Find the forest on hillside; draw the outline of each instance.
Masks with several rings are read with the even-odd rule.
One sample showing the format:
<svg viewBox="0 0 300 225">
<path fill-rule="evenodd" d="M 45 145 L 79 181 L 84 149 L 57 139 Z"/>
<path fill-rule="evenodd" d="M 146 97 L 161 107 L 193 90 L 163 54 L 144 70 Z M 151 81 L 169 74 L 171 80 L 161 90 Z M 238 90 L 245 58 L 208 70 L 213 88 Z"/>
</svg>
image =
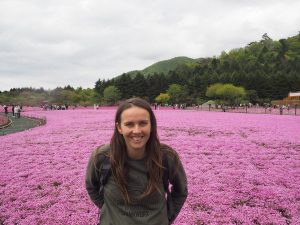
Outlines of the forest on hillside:
<svg viewBox="0 0 300 225">
<path fill-rule="evenodd" d="M 157 97 L 161 94 L 168 94 L 172 96 L 165 103 L 177 103 L 198 104 L 210 100 L 211 96 L 207 94 L 208 88 L 219 83 L 225 85 L 230 84 L 236 87 L 241 87 L 244 91 L 239 97 L 239 101 L 257 103 L 268 103 L 273 100 L 281 100 L 288 96 L 288 92 L 293 92 L 300 91 L 300 31 L 298 35 L 277 41 L 264 34 L 261 40 L 249 43 L 247 46 L 230 50 L 228 53 L 224 51 L 217 57 L 201 58 L 188 63 L 183 63 L 174 68 L 174 60 L 167 60 L 162 63 L 157 63 L 152 66 L 148 67 L 143 71 L 134 71 L 134 78 L 132 72 L 126 73 L 109 80 L 101 79 L 95 82 L 95 87 L 86 89 L 79 88 L 75 89 L 69 85 L 63 88 L 59 87 L 53 90 L 46 91 L 42 89 L 18 88 L 13 88 L 7 92 L 0 93 L 0 104 L 32 104 L 36 105 L 40 101 L 45 100 L 55 103 L 63 102 L 69 104 L 78 104 L 82 105 L 97 104 L 115 105 L 120 100 L 129 98 L 134 96 L 143 98 L 152 103 L 158 102 Z M 165 72 L 154 72 L 157 68 L 161 71 L 166 68 L 171 68 L 171 63 L 174 69 Z M 189 60 L 178 57 L 176 60 Z M 171 87 L 176 89 L 176 93 L 172 92 Z M 234 103 L 231 101 L 225 102 L 225 104 Z M 152 72 L 147 75 L 147 70 Z"/>
<path fill-rule="evenodd" d="M 117 79 L 105 80 L 99 79 L 95 85 L 95 91 L 102 96 L 105 89 L 110 86 L 115 86 L 121 93 L 120 98 L 123 99 L 133 96 L 143 97 L 153 103 L 156 97 L 161 93 L 166 93 L 170 85 L 175 84 L 180 85 L 182 90 L 180 102 L 192 102 L 198 99 L 208 100 L 206 93 L 207 88 L 212 85 L 217 83 L 226 84 L 232 84 L 237 87 L 243 87 L 246 92 L 246 99 L 254 103 L 259 101 L 268 102 L 272 100 L 281 100 L 285 97 L 287 97 L 289 92 L 293 92 L 300 91 L 300 34 L 286 39 L 282 39 L 275 41 L 266 34 L 264 34 L 261 40 L 253 42 L 242 48 L 231 49 L 227 54 L 224 50 L 219 57 L 203 58 L 198 62 L 181 64 L 174 70 L 170 70 L 168 74 L 158 73 L 144 77 L 140 72 L 132 79 L 129 74 L 124 74 Z"/>
</svg>

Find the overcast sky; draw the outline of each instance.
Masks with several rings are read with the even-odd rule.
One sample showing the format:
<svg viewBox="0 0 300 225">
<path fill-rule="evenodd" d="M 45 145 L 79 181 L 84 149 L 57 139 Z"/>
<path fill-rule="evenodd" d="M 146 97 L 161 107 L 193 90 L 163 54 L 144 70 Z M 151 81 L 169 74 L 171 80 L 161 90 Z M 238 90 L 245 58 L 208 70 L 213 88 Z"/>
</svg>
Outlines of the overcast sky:
<svg viewBox="0 0 300 225">
<path fill-rule="evenodd" d="M 4 91 L 14 87 L 29 87 L 51 89 L 60 86 L 70 85 L 74 87 L 93 88 L 97 79 L 108 79 L 133 70 L 141 70 L 159 61 L 170 59 L 179 56 L 186 56 L 192 58 L 219 56 L 222 50 L 227 52 L 234 48 L 243 47 L 253 41 L 259 41 L 265 32 L 274 40 L 295 36 L 300 32 L 300 0 L 294 0 L 258 0 L 247 1 L 241 0 L 140 0 L 53 0 L 49 1 L 33 0 L 0 0 L 0 90 Z"/>
</svg>

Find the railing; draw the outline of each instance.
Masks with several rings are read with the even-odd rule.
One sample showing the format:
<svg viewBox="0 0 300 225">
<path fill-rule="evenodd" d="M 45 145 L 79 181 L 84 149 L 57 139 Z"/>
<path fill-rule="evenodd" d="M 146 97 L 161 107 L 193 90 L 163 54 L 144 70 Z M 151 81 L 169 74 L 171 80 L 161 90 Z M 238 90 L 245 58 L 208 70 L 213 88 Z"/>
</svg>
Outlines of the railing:
<svg viewBox="0 0 300 225">
<path fill-rule="evenodd" d="M 40 126 L 44 125 L 47 123 L 47 119 L 45 116 L 29 115 L 25 115 L 21 117 L 26 117 L 28 118 L 26 122 L 25 121 L 18 125 L 17 125 L 13 123 L 11 125 L 7 126 L 0 126 L 0 136 L 3 136 L 7 134 L 15 133 L 20 132 L 34 128 Z M 9 120 L 11 121 L 10 118 Z"/>
<path fill-rule="evenodd" d="M 47 117 L 45 116 L 38 115 L 26 113 L 24 113 L 23 117 L 27 117 L 27 118 L 32 120 L 36 122 L 35 123 L 38 125 L 36 126 L 41 126 L 46 124 L 47 122 Z"/>
<path fill-rule="evenodd" d="M 237 107 L 233 108 L 229 107 L 226 107 L 225 112 L 240 113 L 262 114 L 266 114 L 283 115 L 295 115 L 300 116 L 300 112 L 299 107 L 293 107 L 282 109 L 282 112 L 281 109 L 277 107 L 277 108 L 269 107 L 271 108 L 261 107 Z M 214 107 L 201 107 L 201 106 L 192 109 L 200 111 L 205 111 L 222 112 L 223 110 L 222 108 L 218 107 L 217 109 Z"/>
</svg>

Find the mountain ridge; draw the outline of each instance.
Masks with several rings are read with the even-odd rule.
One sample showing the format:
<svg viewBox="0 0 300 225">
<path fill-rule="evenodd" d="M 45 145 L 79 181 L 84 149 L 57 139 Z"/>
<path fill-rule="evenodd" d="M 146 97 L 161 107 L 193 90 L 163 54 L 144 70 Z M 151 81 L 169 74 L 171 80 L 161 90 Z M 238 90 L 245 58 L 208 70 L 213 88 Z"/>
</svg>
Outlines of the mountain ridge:
<svg viewBox="0 0 300 225">
<path fill-rule="evenodd" d="M 200 63 L 202 59 L 203 58 L 194 59 L 184 56 L 180 56 L 176 57 L 166 60 L 159 61 L 147 67 L 142 70 L 136 70 L 130 71 L 124 74 L 129 74 L 131 78 L 134 78 L 139 72 L 145 77 L 150 74 L 151 75 L 155 74 L 153 73 L 159 73 L 157 74 L 163 73 L 166 75 L 171 70 L 175 70 L 177 67 L 178 66 L 182 64 L 195 63 Z M 121 75 L 114 77 L 118 79 Z"/>
</svg>

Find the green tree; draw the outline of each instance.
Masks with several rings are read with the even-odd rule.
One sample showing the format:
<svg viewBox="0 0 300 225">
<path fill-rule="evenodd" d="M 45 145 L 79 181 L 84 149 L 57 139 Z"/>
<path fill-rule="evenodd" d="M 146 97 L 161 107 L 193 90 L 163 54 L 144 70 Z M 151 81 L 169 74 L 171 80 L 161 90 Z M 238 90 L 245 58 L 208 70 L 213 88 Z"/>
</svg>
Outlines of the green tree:
<svg viewBox="0 0 300 225">
<path fill-rule="evenodd" d="M 220 82 L 220 78 L 218 74 L 217 74 L 215 71 L 211 77 L 211 84 L 219 83 Z"/>
<path fill-rule="evenodd" d="M 146 80 L 143 75 L 139 72 L 138 73 L 135 77 L 133 81 L 133 95 L 138 97 L 142 97 L 141 98 L 146 96 L 147 95 L 146 91 L 148 88 L 148 86 Z"/>
<path fill-rule="evenodd" d="M 82 100 L 82 96 L 78 94 L 74 94 L 73 97 L 72 102 L 73 100 L 73 103 L 77 104 L 81 102 Z"/>
<path fill-rule="evenodd" d="M 253 43 L 249 46 L 249 48 L 250 52 L 254 55 L 256 56 L 256 54 L 257 56 L 260 49 L 262 46 L 262 45 L 256 42 L 255 42 Z"/>
<path fill-rule="evenodd" d="M 267 75 L 270 71 L 270 67 L 267 61 L 264 65 L 263 70 Z"/>
<path fill-rule="evenodd" d="M 259 98 L 256 90 L 246 90 L 246 96 L 251 104 L 252 103 L 255 101 L 258 101 Z"/>
<path fill-rule="evenodd" d="M 191 92 L 196 92 L 199 93 L 197 94 L 202 93 L 201 90 L 201 83 L 202 77 L 197 73 L 193 75 L 189 80 L 188 85 L 190 89 Z"/>
<path fill-rule="evenodd" d="M 219 60 L 215 58 L 213 58 L 213 60 L 211 62 L 212 67 L 214 70 L 217 69 L 219 62 Z"/>
<path fill-rule="evenodd" d="M 229 74 L 225 72 L 226 73 L 222 73 L 220 77 L 220 82 L 223 84 L 229 84 L 230 82 L 230 75 Z"/>
<path fill-rule="evenodd" d="M 79 94 L 83 89 L 81 86 L 79 87 L 77 87 L 75 91 L 76 94 Z"/>
<path fill-rule="evenodd" d="M 87 101 L 89 100 L 87 93 L 83 90 L 81 90 L 78 94 L 82 97 L 82 101 L 86 102 Z"/>
<path fill-rule="evenodd" d="M 119 89 L 122 94 L 121 95 L 121 99 L 128 99 L 132 97 L 134 89 L 134 86 L 131 78 L 129 74 L 127 74 L 123 73 L 119 79 L 115 82 L 115 86 Z"/>
<path fill-rule="evenodd" d="M 264 54 L 268 52 L 268 48 L 265 46 L 264 46 L 261 52 Z"/>
<path fill-rule="evenodd" d="M 91 100 L 90 98 L 91 104 L 97 104 L 101 102 L 101 100 L 102 96 L 98 93 L 94 91 L 92 95 L 91 96 Z"/>
<path fill-rule="evenodd" d="M 103 93 L 103 100 L 109 105 L 114 105 L 116 104 L 119 99 L 120 101 L 121 95 L 121 94 L 117 87 L 113 86 L 110 86 L 106 88 L 105 89 Z"/>
<path fill-rule="evenodd" d="M 154 75 L 148 75 L 146 79 L 148 88 L 147 90 L 147 94 L 149 101 L 149 102 L 154 103 L 155 101 L 156 96 L 160 95 L 159 94 L 159 92 L 158 94 L 156 88 L 155 84 L 156 86 L 156 82 L 155 78 L 156 79 L 158 75 L 156 72 Z"/>
<path fill-rule="evenodd" d="M 69 85 L 66 86 L 62 89 L 67 90 L 74 91 L 75 89 Z"/>
<path fill-rule="evenodd" d="M 156 86 L 158 86 L 159 93 L 163 93 L 166 92 L 166 91 L 168 87 L 168 82 L 166 76 L 165 77 L 164 73 L 160 73 L 158 76 L 158 80 L 156 82 Z"/>
<path fill-rule="evenodd" d="M 58 87 L 54 89 L 50 92 L 51 102 L 54 103 L 61 103 L 63 99 L 62 98 L 61 94 L 60 94 L 63 89 L 60 87 Z"/>
<path fill-rule="evenodd" d="M 198 92 L 199 96 L 199 97 L 204 98 L 205 98 L 205 95 L 207 87 L 212 84 L 211 82 L 211 78 L 209 73 L 205 72 L 203 75 L 202 77 L 201 75 L 201 80 L 199 88 L 200 91 Z"/>
<path fill-rule="evenodd" d="M 218 104 L 219 106 L 220 101 L 220 97 L 217 93 L 217 90 L 223 87 L 223 84 L 219 83 L 215 83 L 217 84 L 214 84 L 207 88 L 206 92 L 206 96 L 210 99 L 214 99 L 217 104 L 216 103 L 216 108 Z"/>
<path fill-rule="evenodd" d="M 200 98 L 201 97 L 197 97 L 196 100 L 197 105 L 201 105 L 205 103 L 205 100 Z"/>
<path fill-rule="evenodd" d="M 289 92 L 290 92 L 289 81 L 287 74 L 286 75 L 285 71 L 279 71 L 273 76 L 272 77 L 272 92 L 273 100 L 282 100 L 285 96 L 286 98 Z"/>
<path fill-rule="evenodd" d="M 181 93 L 181 85 L 177 84 L 173 84 L 168 86 L 170 87 L 167 89 L 167 94 L 170 96 L 170 100 L 172 103 L 176 103 L 177 102 L 179 97 Z"/>
<path fill-rule="evenodd" d="M 221 67 L 223 72 L 230 72 L 230 64 L 227 60 L 225 61 L 224 61 Z"/>
<path fill-rule="evenodd" d="M 217 94 L 217 90 L 223 87 L 223 84 L 219 83 L 215 83 L 217 84 L 214 84 L 208 87 L 206 91 L 206 96 L 210 99 L 216 99 L 220 96 Z"/>
<path fill-rule="evenodd" d="M 100 79 L 97 81 L 96 81 L 94 89 L 98 94 L 102 95 L 104 90 L 104 84 L 103 83 L 105 82 L 105 78 L 103 81 Z"/>
<path fill-rule="evenodd" d="M 63 103 L 67 103 L 70 104 L 73 100 L 73 98 L 74 92 L 66 89 L 64 91 L 63 89 L 60 93 L 61 97 Z"/>
<path fill-rule="evenodd" d="M 290 90 L 291 92 L 295 92 L 300 90 L 300 74 L 295 71 L 292 71 L 289 75 L 288 77 L 290 85 Z"/>
<path fill-rule="evenodd" d="M 155 100 L 159 103 L 162 103 L 160 104 L 164 105 L 169 101 L 170 97 L 167 93 L 162 93 L 158 96 L 157 96 Z"/>
<path fill-rule="evenodd" d="M 171 84 L 179 84 L 181 83 L 180 78 L 178 73 L 174 71 L 170 71 L 168 75 L 168 83 Z"/>
<path fill-rule="evenodd" d="M 181 92 L 181 93 L 179 97 L 179 102 L 182 103 L 187 103 L 189 99 L 190 100 L 189 96 L 190 98 L 189 93 L 189 89 L 188 85 L 184 85 L 183 87 L 182 85 Z"/>
<path fill-rule="evenodd" d="M 241 97 L 245 96 L 245 91 L 243 87 L 235 87 L 234 85 L 230 84 L 225 84 L 220 88 L 216 90 L 216 94 L 222 99 L 224 99 L 224 101 L 229 101 L 230 104 L 237 103 L 236 100 L 239 98 L 243 98 Z"/>
</svg>

